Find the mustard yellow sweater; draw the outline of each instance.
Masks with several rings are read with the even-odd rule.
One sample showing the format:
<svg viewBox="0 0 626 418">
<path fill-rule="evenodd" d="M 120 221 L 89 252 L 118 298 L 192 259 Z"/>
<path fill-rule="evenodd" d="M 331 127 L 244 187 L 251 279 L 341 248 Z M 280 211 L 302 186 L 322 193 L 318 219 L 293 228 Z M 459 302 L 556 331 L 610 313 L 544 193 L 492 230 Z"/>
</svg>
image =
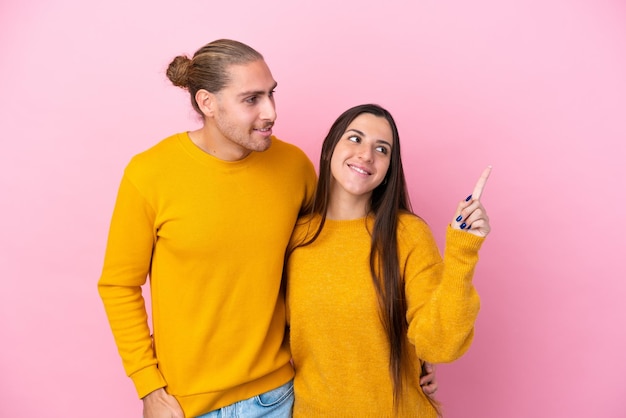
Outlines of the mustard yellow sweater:
<svg viewBox="0 0 626 418">
<path fill-rule="evenodd" d="M 280 386 L 293 378 L 288 343 L 285 339 L 285 308 L 280 286 L 285 251 L 301 206 L 311 197 L 315 186 L 315 170 L 302 151 L 273 137 L 269 151 L 254 153 L 239 162 L 223 162 L 198 149 L 185 132 L 172 136 L 133 158 L 124 172 L 112 219 L 103 270 L 98 286 L 126 372 L 132 378 L 140 398 L 161 386 L 178 399 L 187 416 L 195 416 Z M 150 279 L 152 339 L 141 288 L 149 275 Z"/>
<path fill-rule="evenodd" d="M 437 363 L 454 361 L 467 351 L 472 341 L 474 325 L 479 309 L 479 298 L 471 281 L 483 239 L 459 230 L 448 229 L 443 263 L 429 227 L 415 215 L 402 214 L 399 221 L 398 238 L 400 271 L 403 275 L 407 302 L 408 342 L 410 360 L 406 366 L 408 379 L 399 409 L 394 412 L 392 385 L 389 370 L 389 348 L 386 335 L 379 318 L 379 307 L 369 268 L 370 237 L 365 222 L 372 226 L 372 218 L 344 221 L 327 220 L 322 232 L 313 244 L 295 249 L 287 263 L 288 289 L 287 297 L 291 347 L 296 373 L 294 381 L 295 398 L 294 417 L 436 417 L 436 413 L 419 387 L 420 361 Z M 308 224 L 297 226 L 291 242 L 299 242 L 306 233 Z M 310 229 L 315 231 L 317 218 Z"/>
</svg>

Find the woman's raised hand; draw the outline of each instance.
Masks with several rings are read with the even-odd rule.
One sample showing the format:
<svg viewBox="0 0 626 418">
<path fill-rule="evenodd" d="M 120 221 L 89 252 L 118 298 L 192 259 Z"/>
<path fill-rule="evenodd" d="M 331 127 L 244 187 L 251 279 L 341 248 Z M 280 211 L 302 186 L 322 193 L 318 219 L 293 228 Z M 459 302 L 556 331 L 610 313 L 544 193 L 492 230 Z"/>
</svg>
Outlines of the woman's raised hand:
<svg viewBox="0 0 626 418">
<path fill-rule="evenodd" d="M 460 202 L 457 208 L 454 219 L 451 225 L 454 229 L 460 229 L 478 236 L 486 237 L 491 230 L 488 217 L 485 209 L 480 201 L 481 196 L 491 171 L 492 167 L 488 166 L 483 172 L 477 182 L 471 195 L 464 200 Z"/>
</svg>

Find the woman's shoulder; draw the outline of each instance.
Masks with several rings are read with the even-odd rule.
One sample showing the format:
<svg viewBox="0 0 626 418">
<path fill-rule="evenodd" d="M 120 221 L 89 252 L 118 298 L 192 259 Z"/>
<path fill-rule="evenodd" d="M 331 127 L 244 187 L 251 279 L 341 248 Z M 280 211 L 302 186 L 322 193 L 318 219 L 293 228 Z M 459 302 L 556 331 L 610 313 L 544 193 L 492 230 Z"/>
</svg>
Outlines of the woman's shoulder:
<svg viewBox="0 0 626 418">
<path fill-rule="evenodd" d="M 434 243 L 435 241 L 434 236 L 430 227 L 424 219 L 413 213 L 407 212 L 402 212 L 398 219 L 398 225 L 397 234 L 399 242 L 412 246 L 417 242 L 425 242 Z"/>
<path fill-rule="evenodd" d="M 438 247 L 431 229 L 424 219 L 412 213 L 403 213 L 399 216 L 398 223 L 398 227 L 397 236 L 400 252 L 408 254 L 417 251 L 424 256 L 435 257 L 438 253 Z"/>
<path fill-rule="evenodd" d="M 412 233 L 410 234 L 419 233 L 430 233 L 430 228 L 424 219 L 415 214 L 411 212 L 404 211 L 399 214 L 398 219 L 398 233 Z"/>
</svg>

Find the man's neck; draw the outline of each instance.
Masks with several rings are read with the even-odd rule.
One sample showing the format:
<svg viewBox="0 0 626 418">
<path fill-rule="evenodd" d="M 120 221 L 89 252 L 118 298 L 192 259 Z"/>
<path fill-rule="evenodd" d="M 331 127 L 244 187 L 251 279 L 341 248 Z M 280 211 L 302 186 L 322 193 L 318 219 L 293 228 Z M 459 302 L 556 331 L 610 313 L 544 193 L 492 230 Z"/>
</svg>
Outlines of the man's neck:
<svg viewBox="0 0 626 418">
<path fill-rule="evenodd" d="M 248 156 L 252 151 L 242 147 L 227 140 L 218 130 L 206 125 L 204 127 L 194 131 L 190 131 L 188 134 L 193 143 L 203 151 L 223 161 L 238 161 Z"/>
</svg>

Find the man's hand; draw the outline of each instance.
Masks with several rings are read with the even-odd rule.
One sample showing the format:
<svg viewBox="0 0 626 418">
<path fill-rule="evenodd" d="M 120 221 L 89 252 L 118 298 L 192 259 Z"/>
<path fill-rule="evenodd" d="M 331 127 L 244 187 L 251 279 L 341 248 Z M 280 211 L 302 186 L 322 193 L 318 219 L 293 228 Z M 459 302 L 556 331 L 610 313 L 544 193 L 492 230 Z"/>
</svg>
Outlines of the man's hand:
<svg viewBox="0 0 626 418">
<path fill-rule="evenodd" d="M 438 386 L 436 379 L 435 369 L 435 365 L 427 362 L 424 362 L 422 369 L 422 375 L 420 379 L 420 384 L 424 393 L 429 397 L 432 398 L 437 390 Z"/>
<path fill-rule="evenodd" d="M 143 397 L 143 418 L 184 418 L 184 413 L 177 400 L 171 395 L 166 392 L 164 388 L 160 388 Z"/>
</svg>

